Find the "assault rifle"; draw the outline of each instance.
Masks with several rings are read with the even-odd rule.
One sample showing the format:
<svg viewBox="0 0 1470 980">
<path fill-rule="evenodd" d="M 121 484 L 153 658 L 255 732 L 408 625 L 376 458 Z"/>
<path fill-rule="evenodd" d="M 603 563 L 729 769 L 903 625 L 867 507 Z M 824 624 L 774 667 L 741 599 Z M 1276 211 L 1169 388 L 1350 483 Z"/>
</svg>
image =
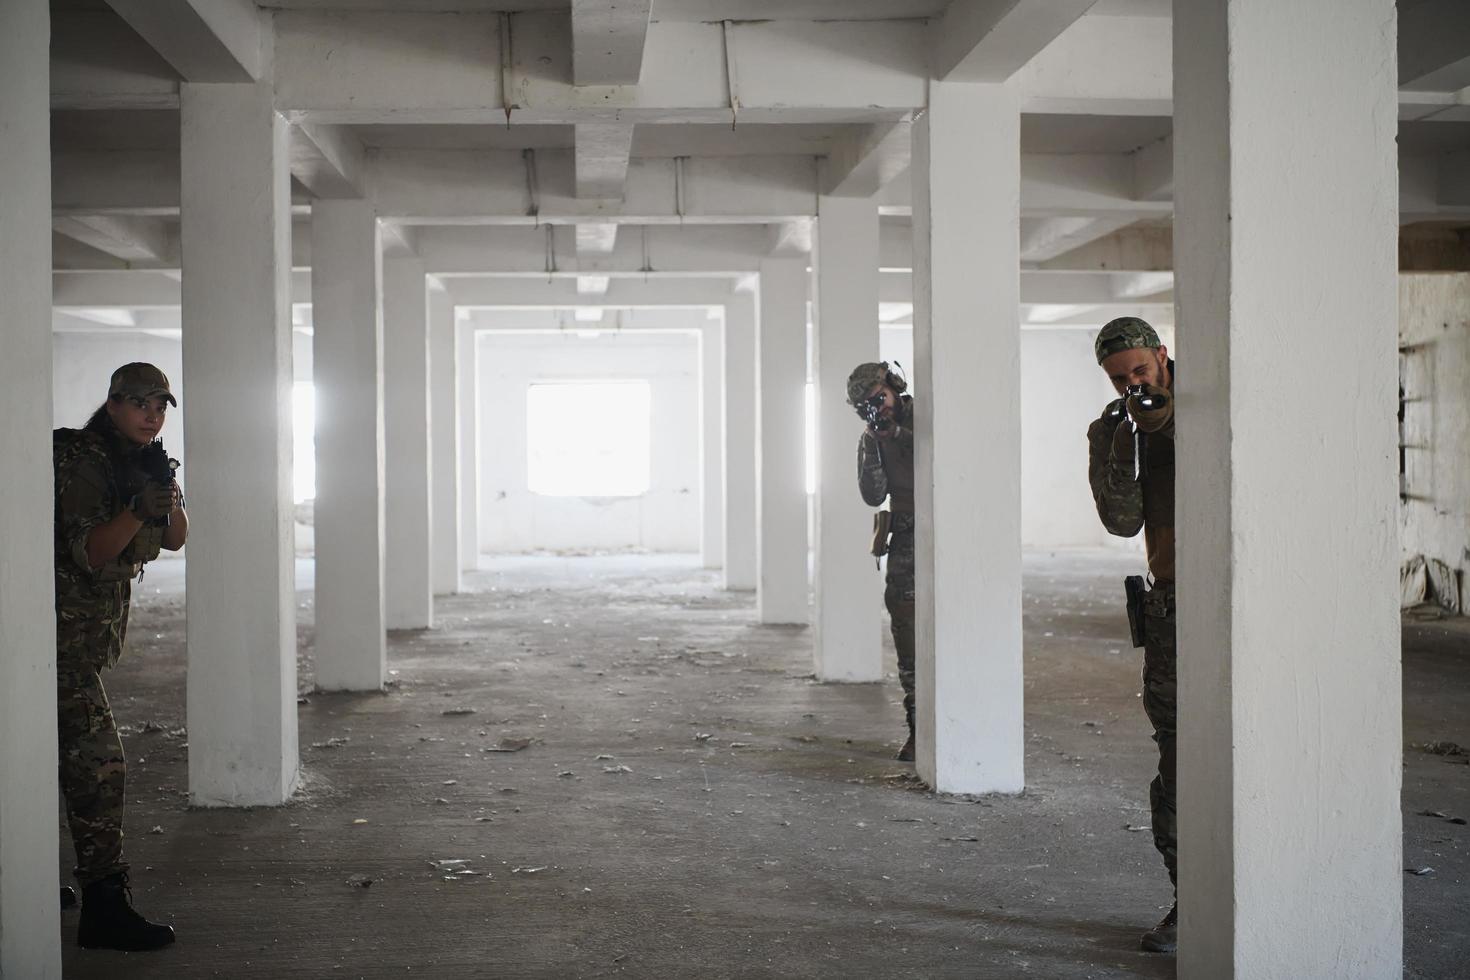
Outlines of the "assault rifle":
<svg viewBox="0 0 1470 980">
<path fill-rule="evenodd" d="M 1130 399 L 1137 399 L 1142 410 L 1149 411 L 1162 407 L 1164 401 L 1157 396 L 1149 393 L 1146 386 L 1141 384 L 1127 386 L 1122 398 L 1116 402 L 1111 414 L 1116 419 L 1120 421 L 1126 420 L 1131 427 L 1134 438 L 1134 480 L 1140 480 L 1147 471 L 1147 445 L 1146 434 L 1128 414 L 1127 405 Z"/>
<path fill-rule="evenodd" d="M 859 415 L 876 431 L 885 431 L 894 424 L 891 418 L 884 417 L 882 413 L 885 403 L 884 393 L 880 392 L 860 401 L 857 407 Z"/>
<path fill-rule="evenodd" d="M 137 451 L 133 458 L 134 464 L 132 478 L 124 488 L 124 496 L 129 498 L 140 492 L 148 482 L 166 487 L 176 480 L 180 462 L 168 456 L 161 440 L 155 440 Z M 152 526 L 167 527 L 170 521 L 166 515 L 148 522 Z"/>
</svg>

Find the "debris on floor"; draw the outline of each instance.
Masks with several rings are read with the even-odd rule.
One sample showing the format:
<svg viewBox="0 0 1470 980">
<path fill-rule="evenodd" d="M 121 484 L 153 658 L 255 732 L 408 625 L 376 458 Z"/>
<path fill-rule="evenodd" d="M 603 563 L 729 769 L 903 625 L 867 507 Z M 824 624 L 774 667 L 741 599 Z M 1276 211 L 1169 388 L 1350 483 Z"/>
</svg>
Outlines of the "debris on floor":
<svg viewBox="0 0 1470 980">
<path fill-rule="evenodd" d="M 521 751 L 533 744 L 534 739 L 527 737 L 502 737 L 495 745 L 482 748 L 481 752 L 492 753 L 513 753 Z"/>
</svg>

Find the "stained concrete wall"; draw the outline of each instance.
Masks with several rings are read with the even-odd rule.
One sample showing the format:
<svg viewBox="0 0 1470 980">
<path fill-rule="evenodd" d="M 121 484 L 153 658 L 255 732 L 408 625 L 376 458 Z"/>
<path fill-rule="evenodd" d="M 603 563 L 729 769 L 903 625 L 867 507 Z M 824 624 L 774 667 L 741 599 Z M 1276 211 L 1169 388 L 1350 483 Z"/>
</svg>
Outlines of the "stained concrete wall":
<svg viewBox="0 0 1470 980">
<path fill-rule="evenodd" d="M 1470 575 L 1470 274 L 1401 274 L 1399 282 L 1399 326 L 1402 378 L 1408 399 L 1404 411 L 1404 473 L 1400 511 L 1401 540 L 1404 557 L 1421 555 L 1443 561 L 1460 575 L 1462 607 L 1467 593 L 1466 577 Z"/>
<path fill-rule="evenodd" d="M 625 334 L 583 339 L 575 335 L 497 334 L 492 331 L 479 334 L 480 545 L 483 552 L 636 548 L 665 552 L 698 552 L 700 543 L 699 369 L 698 338 L 692 333 Z M 527 390 L 535 382 L 647 380 L 651 389 L 650 489 L 643 496 L 628 498 L 553 497 L 530 493 L 527 476 Z M 703 323 L 703 313 L 690 312 L 691 328 Z"/>
</svg>

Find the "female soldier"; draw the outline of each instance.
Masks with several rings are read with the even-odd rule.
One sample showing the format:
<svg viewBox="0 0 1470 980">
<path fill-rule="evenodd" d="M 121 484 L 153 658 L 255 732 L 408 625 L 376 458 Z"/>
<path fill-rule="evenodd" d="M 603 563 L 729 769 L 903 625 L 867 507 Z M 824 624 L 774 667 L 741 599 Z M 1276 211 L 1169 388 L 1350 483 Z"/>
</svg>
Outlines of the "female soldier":
<svg viewBox="0 0 1470 980">
<path fill-rule="evenodd" d="M 82 947 L 139 951 L 160 948 L 174 941 L 172 927 L 148 922 L 132 908 L 122 841 L 126 762 L 99 671 L 115 664 L 123 651 L 129 611 L 131 580 L 163 549 L 175 551 L 183 546 L 189 529 L 179 487 L 167 471 L 150 473 L 145 451 L 162 430 L 168 406 L 177 404 L 164 374 L 152 364 L 131 363 L 112 374 L 108 398 L 81 430 L 59 429 L 54 433 L 55 491 L 55 562 L 60 782 L 77 859 L 75 874 L 83 891 L 78 940 Z M 148 451 L 162 458 L 160 447 Z"/>
</svg>

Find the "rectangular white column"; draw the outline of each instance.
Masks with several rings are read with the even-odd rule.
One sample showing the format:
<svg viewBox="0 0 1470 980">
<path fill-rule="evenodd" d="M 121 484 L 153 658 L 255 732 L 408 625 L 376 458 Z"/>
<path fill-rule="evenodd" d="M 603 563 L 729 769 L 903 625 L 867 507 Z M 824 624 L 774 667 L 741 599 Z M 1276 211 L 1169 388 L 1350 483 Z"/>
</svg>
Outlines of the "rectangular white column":
<svg viewBox="0 0 1470 980">
<path fill-rule="evenodd" d="M 476 335 L 469 322 L 460 319 L 456 309 L 456 370 L 458 378 L 457 396 L 459 401 L 458 438 L 459 508 L 460 559 L 462 571 L 478 571 L 480 549 L 478 515 L 479 511 L 478 404 L 478 361 Z"/>
<path fill-rule="evenodd" d="M 181 215 L 183 375 L 192 399 L 185 414 L 185 440 L 189 448 L 190 532 L 187 567 L 187 704 L 190 794 L 195 806 L 277 805 L 290 797 L 297 783 L 296 640 L 291 410 L 292 342 L 289 299 L 291 261 L 287 124 L 275 111 L 271 84 L 185 84 L 181 85 Z"/>
<path fill-rule="evenodd" d="M 816 291 L 813 369 L 816 383 L 817 472 L 814 580 L 814 653 L 816 677 L 826 681 L 868 682 L 882 680 L 881 616 L 883 611 L 883 579 L 869 551 L 873 511 L 863 502 L 856 484 L 856 446 L 864 426 L 846 402 L 846 378 L 857 364 L 879 360 L 878 291 L 878 210 L 869 198 L 822 197 L 819 202 L 816 235 Z"/>
<path fill-rule="evenodd" d="M 940 792 L 1020 792 L 1024 785 L 1023 687 L 1021 609 L 1019 354 L 1019 207 L 1020 165 L 1018 96 L 1010 84 L 930 81 L 929 109 L 913 126 L 914 302 L 916 379 L 917 761 L 919 774 Z"/>
<path fill-rule="evenodd" d="M 1327 0 L 1274 4 L 1220 0 L 1175 4 L 1174 63 L 1191 67 L 1175 75 L 1176 292 L 1180 343 L 1177 437 L 1180 975 L 1192 978 L 1399 977 L 1402 973 L 1401 681 L 1397 575 L 1397 222 L 1395 12 L 1392 0 L 1344 5 Z"/>
<path fill-rule="evenodd" d="M 386 556 L 386 608 L 388 629 L 432 628 L 433 622 L 431 555 L 432 550 L 431 441 L 429 406 L 430 361 L 428 327 L 428 289 L 423 262 L 416 258 L 393 258 L 384 261 Z"/>
<path fill-rule="evenodd" d="M 724 396 L 723 421 L 725 454 L 724 469 L 724 588 L 728 590 L 755 590 L 757 583 L 756 380 L 756 313 L 755 294 L 737 291 L 726 300 L 724 328 Z"/>
<path fill-rule="evenodd" d="M 324 690 L 373 690 L 381 688 L 386 676 L 386 625 L 384 601 L 384 455 L 382 275 L 379 222 L 373 203 L 359 200 L 318 200 L 312 206 L 313 379 L 316 401 L 316 499 L 315 503 L 316 589 L 315 669 L 317 686 Z"/>
<path fill-rule="evenodd" d="M 701 331 L 699 340 L 701 365 L 700 381 L 701 463 L 701 557 L 703 567 L 710 569 L 723 567 L 724 561 L 724 467 L 725 457 L 723 428 L 724 382 L 723 315 L 720 320 L 707 321 Z"/>
<path fill-rule="evenodd" d="M 805 489 L 805 406 L 808 275 L 806 258 L 773 258 L 761 260 L 757 338 L 757 391 L 755 403 L 757 426 L 757 602 L 759 622 L 766 624 L 806 624 L 809 619 L 807 500 Z"/>
<path fill-rule="evenodd" d="M 437 595 L 453 594 L 460 591 L 459 481 L 458 468 L 459 449 L 458 420 L 459 409 L 455 309 L 451 296 L 438 280 L 431 280 L 429 295 L 430 374 L 431 378 L 430 397 L 432 440 L 433 533 L 432 552 L 433 592 Z"/>
<path fill-rule="evenodd" d="M 46 0 L 10 0 L 0 5 L 0 264 L 0 297 L 4 297 L 4 356 L 0 358 L 0 393 L 7 421 L 0 429 L 0 490 L 11 505 L 0 509 L 0 749 L 0 976 L 58 978 L 61 974 L 57 862 L 56 620 L 54 615 L 52 472 L 51 176 L 50 163 L 49 9 Z"/>
</svg>

